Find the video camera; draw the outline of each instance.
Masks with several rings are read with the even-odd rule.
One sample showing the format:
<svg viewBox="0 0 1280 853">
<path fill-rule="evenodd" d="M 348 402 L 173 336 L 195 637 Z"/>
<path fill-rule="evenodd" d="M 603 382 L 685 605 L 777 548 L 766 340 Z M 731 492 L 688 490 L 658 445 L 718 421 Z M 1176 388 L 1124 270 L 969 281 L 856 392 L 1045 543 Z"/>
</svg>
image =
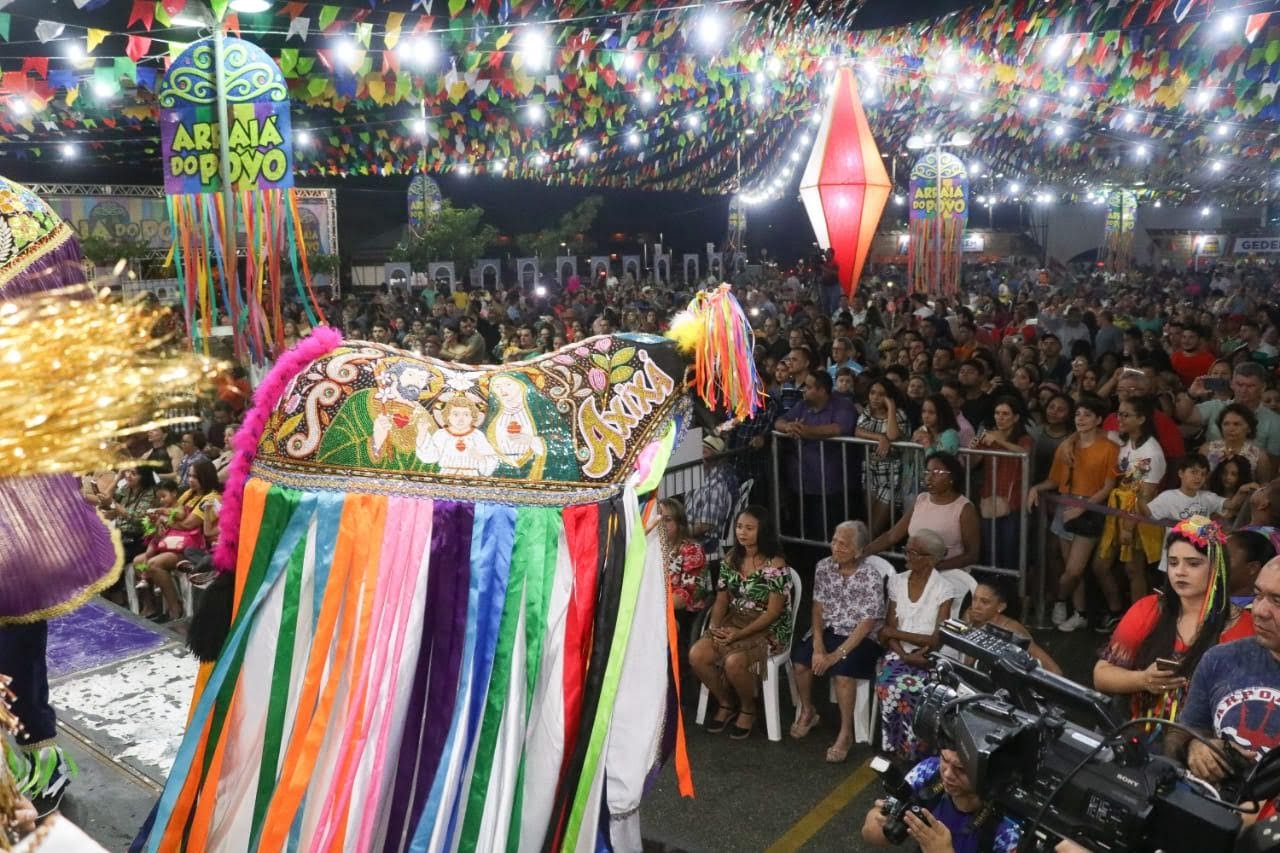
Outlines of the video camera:
<svg viewBox="0 0 1280 853">
<path fill-rule="evenodd" d="M 978 794 L 1024 824 L 1023 850 L 1063 837 L 1094 851 L 1195 851 L 1201 853 L 1232 850 L 1242 823 L 1238 814 L 1221 801 L 1194 788 L 1177 762 L 1149 754 L 1139 731 L 1116 738 L 1123 727 L 1111 714 L 1107 697 L 1045 670 L 1005 632 L 989 627 L 974 629 L 951 619 L 941 627 L 942 643 L 973 659 L 975 666 L 936 656 L 935 683 L 928 686 L 914 720 L 916 734 L 928 741 L 957 751 Z"/>
</svg>

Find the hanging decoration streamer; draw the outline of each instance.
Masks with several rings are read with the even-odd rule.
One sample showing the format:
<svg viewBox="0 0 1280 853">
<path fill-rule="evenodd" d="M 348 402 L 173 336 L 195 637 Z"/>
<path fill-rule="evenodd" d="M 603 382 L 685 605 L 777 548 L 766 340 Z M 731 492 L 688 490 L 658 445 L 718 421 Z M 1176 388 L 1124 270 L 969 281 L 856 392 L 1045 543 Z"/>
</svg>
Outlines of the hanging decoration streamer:
<svg viewBox="0 0 1280 853">
<path fill-rule="evenodd" d="M 423 173 L 414 177 L 409 186 L 407 195 L 409 228 L 416 235 L 424 234 L 437 217 L 442 205 L 442 195 L 439 187 L 435 180 Z"/>
<path fill-rule="evenodd" d="M 963 234 L 968 218 L 968 197 L 969 183 L 965 164 L 955 155 L 934 150 L 927 153 L 917 161 L 910 174 L 908 278 L 913 292 L 925 292 L 935 295 L 956 293 L 959 285 Z"/>
<path fill-rule="evenodd" d="M 193 43 L 172 64 L 161 83 L 158 95 L 165 184 L 174 239 L 173 255 L 183 282 L 185 318 L 195 344 L 206 350 L 222 315 L 232 327 L 237 357 L 261 364 L 283 348 L 282 290 L 285 270 L 289 271 L 311 326 L 323 321 L 310 288 L 310 277 L 293 184 L 292 138 L 288 89 L 278 66 L 258 47 L 237 38 L 222 39 L 222 78 L 227 106 L 228 162 L 222 164 L 218 104 L 218 78 L 214 38 Z M 223 187 L 224 172 L 231 187 Z"/>
<path fill-rule="evenodd" d="M 1123 272 L 1128 269 L 1132 261 L 1131 253 L 1138 205 L 1137 195 L 1134 191 L 1126 189 L 1112 191 L 1107 197 L 1108 208 L 1104 232 L 1104 245 L 1105 261 L 1108 269 L 1114 272 Z"/>
</svg>

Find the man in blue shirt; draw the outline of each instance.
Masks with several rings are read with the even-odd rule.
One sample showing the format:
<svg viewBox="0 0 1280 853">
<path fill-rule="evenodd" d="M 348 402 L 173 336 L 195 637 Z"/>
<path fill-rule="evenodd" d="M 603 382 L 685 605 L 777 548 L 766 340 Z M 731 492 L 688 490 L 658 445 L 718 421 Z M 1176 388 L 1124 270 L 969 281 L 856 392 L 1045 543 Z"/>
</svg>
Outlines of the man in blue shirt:
<svg viewBox="0 0 1280 853">
<path fill-rule="evenodd" d="M 856 413 L 852 403 L 842 397 L 833 395 L 833 379 L 825 370 L 807 374 L 802 387 L 803 398 L 777 421 L 776 431 L 794 440 L 784 444 L 785 455 L 784 481 L 791 493 L 802 498 L 805 538 L 818 542 L 827 542 L 836 525 L 844 519 L 845 471 L 840 445 L 823 440 L 852 435 L 856 422 Z"/>
<path fill-rule="evenodd" d="M 848 367 L 856 374 L 861 374 L 865 368 L 853 358 L 853 349 L 852 342 L 844 337 L 835 337 L 831 345 L 831 364 L 826 368 L 833 381 L 840 368 Z"/>
<path fill-rule="evenodd" d="M 1194 672 L 1178 721 L 1201 732 L 1221 738 L 1225 749 L 1235 749 L 1254 760 L 1280 744 L 1280 715 L 1274 712 L 1280 705 L 1280 558 L 1273 558 L 1261 569 L 1255 581 L 1252 611 L 1255 636 L 1216 646 L 1205 652 Z M 1215 783 L 1225 778 L 1230 770 L 1224 759 L 1199 741 L 1191 740 L 1186 753 L 1187 767 L 1200 778 Z M 1177 753 L 1180 738 L 1171 737 L 1171 749 Z"/>
</svg>

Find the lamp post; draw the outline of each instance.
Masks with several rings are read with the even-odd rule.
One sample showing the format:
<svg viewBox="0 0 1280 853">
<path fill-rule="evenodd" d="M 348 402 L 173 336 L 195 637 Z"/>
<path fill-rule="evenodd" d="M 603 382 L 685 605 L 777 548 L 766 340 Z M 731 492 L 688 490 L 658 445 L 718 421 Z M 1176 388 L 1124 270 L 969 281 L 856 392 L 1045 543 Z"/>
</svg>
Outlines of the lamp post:
<svg viewBox="0 0 1280 853">
<path fill-rule="evenodd" d="M 932 135 L 925 136 L 913 135 L 907 141 L 908 149 L 914 151 L 932 148 L 935 154 L 935 211 L 937 219 L 934 237 L 935 294 L 940 294 L 942 290 L 942 272 L 941 268 L 942 248 L 941 234 L 942 230 L 942 153 L 944 148 L 966 148 L 973 142 L 971 135 L 962 131 L 955 133 L 949 141 L 933 140 Z"/>
</svg>

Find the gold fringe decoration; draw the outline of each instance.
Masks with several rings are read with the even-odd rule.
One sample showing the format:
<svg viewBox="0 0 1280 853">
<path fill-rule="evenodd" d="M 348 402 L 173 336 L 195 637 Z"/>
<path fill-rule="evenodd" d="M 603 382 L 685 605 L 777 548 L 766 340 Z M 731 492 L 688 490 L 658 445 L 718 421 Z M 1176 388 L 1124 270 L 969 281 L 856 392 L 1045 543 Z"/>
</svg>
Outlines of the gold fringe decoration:
<svg viewBox="0 0 1280 853">
<path fill-rule="evenodd" d="M 113 468 L 119 464 L 118 440 L 129 434 L 191 420 L 163 415 L 166 408 L 190 404 L 202 386 L 208 385 L 224 365 L 180 350 L 173 336 L 155 334 L 163 314 L 140 301 L 122 302 L 105 290 L 95 295 L 89 287 L 80 286 L 0 303 L 0 429 L 0 476 L 27 476 Z"/>
</svg>

